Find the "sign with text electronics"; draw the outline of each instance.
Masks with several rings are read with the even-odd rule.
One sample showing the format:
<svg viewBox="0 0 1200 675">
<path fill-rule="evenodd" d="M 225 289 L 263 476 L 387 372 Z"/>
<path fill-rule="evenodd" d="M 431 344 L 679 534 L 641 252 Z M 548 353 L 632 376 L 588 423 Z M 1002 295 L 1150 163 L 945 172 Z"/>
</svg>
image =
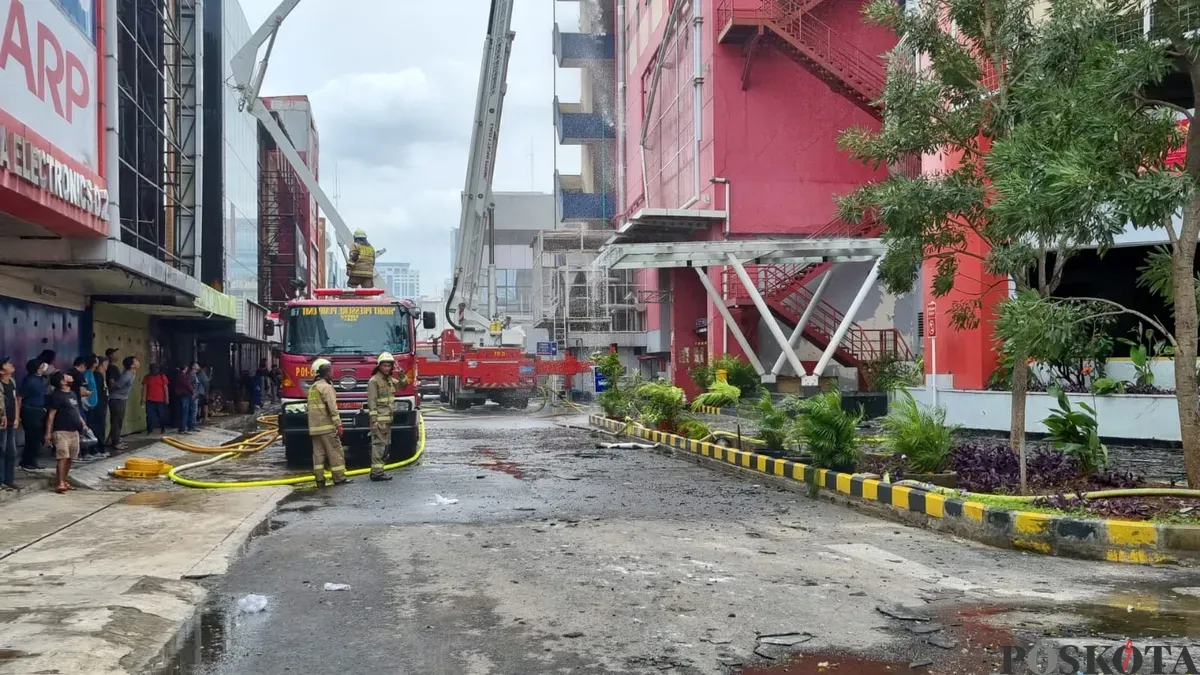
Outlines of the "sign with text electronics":
<svg viewBox="0 0 1200 675">
<path fill-rule="evenodd" d="M 0 0 L 0 89 L 4 94 L 0 101 L 3 115 L 46 141 L 66 159 L 72 160 L 95 176 L 99 176 L 99 100 L 101 96 L 97 45 L 96 0 Z"/>
</svg>

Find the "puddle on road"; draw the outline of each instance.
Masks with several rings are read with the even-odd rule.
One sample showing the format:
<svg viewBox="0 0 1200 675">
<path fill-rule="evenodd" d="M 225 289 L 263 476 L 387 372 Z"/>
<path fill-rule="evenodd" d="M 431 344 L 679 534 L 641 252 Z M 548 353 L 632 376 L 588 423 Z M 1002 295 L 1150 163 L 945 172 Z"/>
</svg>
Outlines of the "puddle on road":
<svg viewBox="0 0 1200 675">
<path fill-rule="evenodd" d="M 161 673 L 165 675 L 198 675 L 207 671 L 206 665 L 218 663 L 228 647 L 233 625 L 231 616 L 212 604 L 204 609 L 194 630 L 176 656 Z"/>
<path fill-rule="evenodd" d="M 506 474 L 520 480 L 527 477 L 524 469 L 516 462 L 505 459 L 497 459 L 503 456 L 494 448 L 483 446 L 476 446 L 473 449 L 490 458 L 488 459 L 471 462 L 471 465 Z"/>
</svg>

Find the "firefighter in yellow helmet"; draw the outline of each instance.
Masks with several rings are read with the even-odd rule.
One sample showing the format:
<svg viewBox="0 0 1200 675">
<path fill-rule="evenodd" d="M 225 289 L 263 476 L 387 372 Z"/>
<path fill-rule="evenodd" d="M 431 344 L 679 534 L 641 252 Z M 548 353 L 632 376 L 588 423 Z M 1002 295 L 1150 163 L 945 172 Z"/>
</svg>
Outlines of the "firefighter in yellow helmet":
<svg viewBox="0 0 1200 675">
<path fill-rule="evenodd" d="M 408 387 L 408 378 L 404 372 L 395 373 L 395 360 L 391 353 L 383 352 L 377 359 L 377 365 L 367 387 L 367 401 L 371 422 L 371 467 L 370 480 L 375 481 L 387 481 L 393 479 L 384 470 L 390 440 L 393 417 L 395 410 L 395 393 L 397 389 Z"/>
<path fill-rule="evenodd" d="M 359 229 L 354 232 L 354 242 L 349 254 L 348 285 L 352 288 L 373 288 L 374 284 L 376 251 L 368 242 L 365 230 Z"/>
<path fill-rule="evenodd" d="M 341 441 L 343 428 L 337 405 L 336 394 L 332 384 L 332 364 L 324 358 L 317 358 L 311 366 L 316 376 L 307 394 L 307 409 L 309 432 L 313 453 L 313 471 L 317 487 L 325 487 L 325 469 L 328 468 L 333 477 L 333 485 L 340 485 L 349 482 L 347 478 L 343 447 Z"/>
</svg>

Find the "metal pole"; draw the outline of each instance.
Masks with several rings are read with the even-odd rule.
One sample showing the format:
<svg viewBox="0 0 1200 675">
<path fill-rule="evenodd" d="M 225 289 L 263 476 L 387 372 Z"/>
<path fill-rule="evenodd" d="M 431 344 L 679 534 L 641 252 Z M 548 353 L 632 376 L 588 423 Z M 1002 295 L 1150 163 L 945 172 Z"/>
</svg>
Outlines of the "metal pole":
<svg viewBox="0 0 1200 675">
<path fill-rule="evenodd" d="M 755 305 L 794 371 L 802 376 L 805 371 L 796 354 L 789 348 L 787 340 L 770 310 L 740 261 L 731 253 L 727 253 L 727 258 L 735 270 L 744 287 Z"/>
<path fill-rule="evenodd" d="M 793 350 L 799 340 L 813 313 L 832 277 L 834 269 L 832 268 L 823 275 L 818 286 L 789 338 L 787 351 Z M 781 353 L 774 365 L 771 372 L 778 375 L 781 370 L 786 359 L 786 353 Z M 801 372 L 796 375 L 803 378 L 808 372 Z"/>
<path fill-rule="evenodd" d="M 878 278 L 882 258 L 878 258 L 863 282 L 850 307 L 845 314 L 835 334 L 831 339 L 814 370 L 812 377 L 817 379 L 821 374 L 848 331 L 867 294 Z"/>
<path fill-rule="evenodd" d="M 118 55 L 119 45 L 119 20 L 116 0 L 110 0 L 104 3 L 105 101 L 105 181 L 108 192 L 108 212 L 105 216 L 108 220 L 108 238 L 121 240 L 121 230 L 119 196 L 120 160 L 119 113 L 120 104 Z"/>
<path fill-rule="evenodd" d="M 735 325 L 727 308 L 721 300 L 719 295 L 707 276 L 707 268 L 694 267 L 700 278 L 701 283 L 716 306 L 723 319 L 731 328 L 735 338 L 743 350 L 751 364 L 760 376 L 765 376 L 766 372 L 762 365 L 742 333 L 739 326 Z"/>
</svg>

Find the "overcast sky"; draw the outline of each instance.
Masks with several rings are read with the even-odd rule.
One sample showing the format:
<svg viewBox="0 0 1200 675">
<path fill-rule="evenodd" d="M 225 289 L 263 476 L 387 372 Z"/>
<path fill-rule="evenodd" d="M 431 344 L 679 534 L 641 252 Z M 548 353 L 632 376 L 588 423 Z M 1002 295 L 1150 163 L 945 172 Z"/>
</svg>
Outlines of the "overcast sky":
<svg viewBox="0 0 1200 675">
<path fill-rule="evenodd" d="M 388 248 L 383 261 L 408 261 L 420 270 L 423 294 L 439 294 L 451 272 L 450 230 L 458 225 L 481 58 L 490 5 L 489 0 L 430 2 L 415 0 L 303 0 L 281 27 L 263 90 L 264 95 L 308 94 L 312 101 L 320 142 L 321 183 L 332 196 L 337 169 L 340 212 L 350 228 L 365 228 L 375 248 Z M 552 191 L 555 148 L 551 109 L 555 90 L 552 33 L 555 12 L 564 32 L 577 29 L 577 4 L 558 0 L 517 1 L 513 19 L 514 40 L 494 190 Z M 275 0 L 240 0 L 253 32 L 279 3 Z M 560 100 L 578 102 L 579 72 L 561 69 L 557 75 Z M 578 173 L 578 150 L 558 147 L 558 167 L 562 173 Z"/>
</svg>

